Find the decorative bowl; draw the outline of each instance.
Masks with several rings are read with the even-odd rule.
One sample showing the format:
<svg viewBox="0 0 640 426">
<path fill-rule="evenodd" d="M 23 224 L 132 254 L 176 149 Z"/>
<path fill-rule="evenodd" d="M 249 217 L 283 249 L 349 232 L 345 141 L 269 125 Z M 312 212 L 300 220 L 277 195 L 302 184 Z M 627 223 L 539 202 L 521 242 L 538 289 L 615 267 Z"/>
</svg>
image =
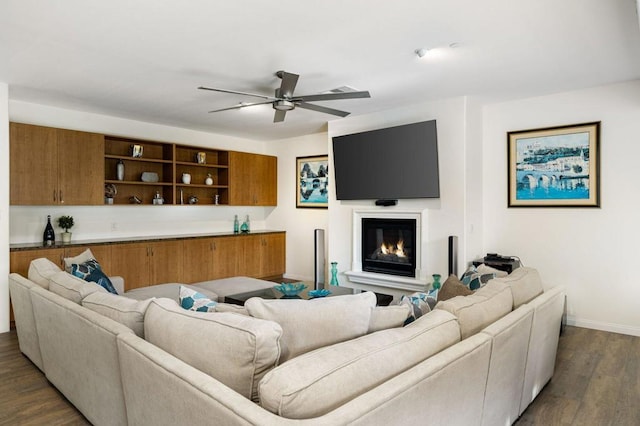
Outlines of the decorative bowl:
<svg viewBox="0 0 640 426">
<path fill-rule="evenodd" d="M 318 298 L 327 296 L 331 294 L 331 291 L 330 291 L 326 289 L 318 289 L 316 290 L 312 290 L 308 292 L 309 297 L 314 298 Z"/>
<path fill-rule="evenodd" d="M 295 296 L 308 287 L 302 283 L 283 283 L 278 285 L 274 286 L 275 289 L 282 293 L 286 296 Z"/>
</svg>

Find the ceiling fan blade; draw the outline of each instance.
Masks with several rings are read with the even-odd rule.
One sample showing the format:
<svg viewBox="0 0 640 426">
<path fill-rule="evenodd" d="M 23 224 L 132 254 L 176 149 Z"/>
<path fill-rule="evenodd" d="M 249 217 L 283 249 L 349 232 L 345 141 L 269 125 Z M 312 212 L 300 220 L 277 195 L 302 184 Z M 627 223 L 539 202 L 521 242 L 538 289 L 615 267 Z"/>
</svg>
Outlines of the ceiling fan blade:
<svg viewBox="0 0 640 426">
<path fill-rule="evenodd" d="M 313 104 L 311 104 L 304 102 L 296 102 L 296 106 L 300 108 L 311 110 L 338 116 L 343 117 L 349 116 L 350 112 L 343 111 Z"/>
<path fill-rule="evenodd" d="M 285 118 L 286 112 L 287 111 L 281 110 L 275 110 L 274 119 L 273 121 L 274 123 L 279 122 L 283 122 Z"/>
<path fill-rule="evenodd" d="M 200 86 L 198 89 L 225 93 L 236 94 L 255 97 L 272 100 L 276 100 L 278 99 L 270 96 L 263 95 L 244 92 L 230 90 Z"/>
<path fill-rule="evenodd" d="M 344 92 L 328 93 L 311 95 L 297 96 L 294 99 L 294 101 L 301 101 L 305 102 L 320 101 L 347 99 L 370 98 L 370 93 L 367 91 L 359 91 L 355 92 Z"/>
<path fill-rule="evenodd" d="M 281 85 L 278 92 L 277 96 L 283 97 L 288 99 L 292 97 L 299 77 L 299 75 L 283 71 L 279 71 L 275 74 L 282 79 Z"/>
<path fill-rule="evenodd" d="M 237 105 L 230 107 L 215 110 L 209 111 L 207 112 L 212 113 L 224 111 L 236 109 L 258 105 L 270 104 L 273 102 L 271 101 L 263 101 L 265 102 L 247 103 L 241 103 Z"/>
</svg>

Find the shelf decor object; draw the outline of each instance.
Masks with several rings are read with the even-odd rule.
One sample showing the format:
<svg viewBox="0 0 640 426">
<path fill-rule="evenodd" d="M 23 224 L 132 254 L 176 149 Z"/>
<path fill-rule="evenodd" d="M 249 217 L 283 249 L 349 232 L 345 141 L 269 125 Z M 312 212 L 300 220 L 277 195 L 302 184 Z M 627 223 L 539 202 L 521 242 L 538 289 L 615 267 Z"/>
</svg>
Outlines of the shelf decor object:
<svg viewBox="0 0 640 426">
<path fill-rule="evenodd" d="M 57 225 L 65 231 L 61 233 L 61 238 L 63 243 L 70 243 L 72 233 L 68 231 L 74 226 L 74 220 L 72 216 L 64 215 L 57 219 Z"/>
<path fill-rule="evenodd" d="M 591 122 L 564 126 L 508 132 L 507 136 L 508 148 L 508 207 L 600 207 L 600 122 Z"/>
</svg>

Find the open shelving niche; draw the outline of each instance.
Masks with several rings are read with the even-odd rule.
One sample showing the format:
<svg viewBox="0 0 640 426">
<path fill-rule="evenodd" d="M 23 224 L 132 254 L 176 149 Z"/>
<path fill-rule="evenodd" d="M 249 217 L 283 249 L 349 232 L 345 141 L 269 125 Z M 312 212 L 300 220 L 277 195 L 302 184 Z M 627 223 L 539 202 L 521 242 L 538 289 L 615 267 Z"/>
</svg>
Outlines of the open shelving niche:
<svg viewBox="0 0 640 426">
<path fill-rule="evenodd" d="M 226 151 L 166 143 L 110 136 L 105 136 L 105 185 L 113 184 L 117 191 L 113 201 L 115 205 L 132 205 L 130 199 L 134 196 L 140 199 L 142 205 L 152 205 L 154 196 L 159 192 L 164 199 L 164 205 L 178 205 L 182 202 L 187 205 L 189 197 L 197 196 L 199 205 L 214 205 L 215 195 L 219 195 L 218 204 L 229 205 L 228 184 L 229 153 Z M 158 174 L 158 182 L 142 182 L 141 177 L 143 172 L 152 172 Z M 117 163 L 121 160 L 124 164 L 124 180 L 118 180 L 116 175 Z M 132 157 L 131 152 L 131 145 L 141 145 L 143 149 L 142 157 Z M 191 183 L 185 185 L 182 181 L 183 172 L 191 174 Z M 204 164 L 197 163 L 197 153 L 205 153 L 206 159 Z M 206 176 L 211 174 L 213 185 L 205 185 Z"/>
</svg>

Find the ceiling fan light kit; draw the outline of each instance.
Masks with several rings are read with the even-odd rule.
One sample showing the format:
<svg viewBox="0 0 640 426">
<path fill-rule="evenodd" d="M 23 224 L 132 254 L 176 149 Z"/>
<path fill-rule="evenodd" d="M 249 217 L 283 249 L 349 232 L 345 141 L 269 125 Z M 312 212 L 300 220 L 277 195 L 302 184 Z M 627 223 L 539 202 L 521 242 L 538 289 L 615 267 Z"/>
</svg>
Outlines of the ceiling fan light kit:
<svg viewBox="0 0 640 426">
<path fill-rule="evenodd" d="M 209 111 L 211 113 L 243 108 L 256 105 L 271 104 L 275 111 L 274 118 L 274 122 L 283 122 L 287 111 L 293 110 L 297 107 L 323 113 L 344 117 L 351 113 L 343 111 L 309 103 L 313 101 L 327 101 L 345 99 L 371 98 L 368 91 L 332 92 L 318 94 L 299 96 L 294 96 L 293 94 L 298 81 L 299 75 L 283 71 L 279 71 L 274 74 L 282 80 L 280 87 L 276 89 L 273 97 L 264 95 L 238 91 L 200 86 L 197 89 L 250 96 L 265 99 L 265 101 L 252 103 L 243 103 L 230 107 Z"/>
</svg>

